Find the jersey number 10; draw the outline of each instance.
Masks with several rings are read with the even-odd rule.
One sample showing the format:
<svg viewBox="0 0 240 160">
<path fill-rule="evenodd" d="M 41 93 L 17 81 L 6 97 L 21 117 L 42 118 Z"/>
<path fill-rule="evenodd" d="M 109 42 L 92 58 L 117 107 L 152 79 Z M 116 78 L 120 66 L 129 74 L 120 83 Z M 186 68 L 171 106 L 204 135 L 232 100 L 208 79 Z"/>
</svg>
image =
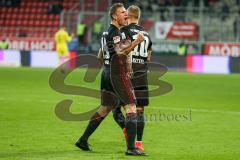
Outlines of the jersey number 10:
<svg viewBox="0 0 240 160">
<path fill-rule="evenodd" d="M 146 36 L 144 36 L 144 41 L 139 44 L 135 47 L 131 53 L 132 53 L 132 55 L 144 57 L 147 57 L 148 55 L 149 38 Z M 132 36 L 134 37 L 133 38 L 134 40 L 137 39 L 137 34 Z"/>
</svg>

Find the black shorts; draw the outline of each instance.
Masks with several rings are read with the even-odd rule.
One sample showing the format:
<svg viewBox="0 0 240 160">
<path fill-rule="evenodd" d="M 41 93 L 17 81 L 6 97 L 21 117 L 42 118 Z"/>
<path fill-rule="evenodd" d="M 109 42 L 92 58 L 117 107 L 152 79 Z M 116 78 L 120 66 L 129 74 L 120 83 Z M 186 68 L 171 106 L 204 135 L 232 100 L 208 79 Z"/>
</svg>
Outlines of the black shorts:
<svg viewBox="0 0 240 160">
<path fill-rule="evenodd" d="M 116 54 L 112 57 L 111 64 L 111 79 L 113 86 L 113 88 L 116 94 L 119 98 L 121 102 L 121 105 L 134 104 L 135 104 L 135 98 L 136 100 L 134 93 L 130 78 L 127 75 L 127 66 L 126 59 L 127 61 L 127 56 L 123 55 L 116 55 Z"/>
<path fill-rule="evenodd" d="M 135 104 L 136 102 L 134 92 L 130 79 L 125 76 L 121 76 L 117 77 L 118 76 L 111 76 L 112 84 L 114 84 L 114 86 L 113 87 L 117 97 L 118 97 L 120 101 L 120 105 L 122 105 L 124 106 L 128 104 Z"/>
<path fill-rule="evenodd" d="M 102 72 L 101 83 L 101 105 L 107 106 L 111 106 L 115 107 L 121 105 L 126 106 L 124 105 L 131 104 L 135 104 L 135 97 L 132 86 L 130 80 L 125 77 L 119 76 L 111 76 L 109 70 L 105 70 Z"/>
<path fill-rule="evenodd" d="M 148 87 L 147 72 L 134 72 L 133 76 L 131 80 L 132 86 L 133 84 L 134 91 L 136 98 L 136 104 L 137 108 L 139 106 L 148 106 L 149 104 L 149 91 Z"/>
<path fill-rule="evenodd" d="M 102 71 L 101 80 L 101 105 L 106 106 L 114 106 L 119 104 L 119 102 L 118 98 L 117 98 L 113 88 L 112 85 L 110 77 L 110 69 L 105 69 Z"/>
</svg>

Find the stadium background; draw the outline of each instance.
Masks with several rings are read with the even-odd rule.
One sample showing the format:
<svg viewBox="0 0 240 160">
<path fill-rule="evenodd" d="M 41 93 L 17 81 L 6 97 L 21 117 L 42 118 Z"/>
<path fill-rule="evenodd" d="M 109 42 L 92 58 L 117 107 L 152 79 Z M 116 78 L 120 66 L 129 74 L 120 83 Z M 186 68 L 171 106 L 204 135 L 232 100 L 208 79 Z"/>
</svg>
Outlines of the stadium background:
<svg viewBox="0 0 240 160">
<path fill-rule="evenodd" d="M 239 107 L 240 85 L 239 81 L 240 63 L 240 4 L 239 0 L 156 0 L 125 0 L 121 1 L 107 0 L 0 0 L 0 40 L 6 39 L 9 45 L 8 49 L 0 50 L 0 137 L 0 159 L 120 159 L 128 159 L 123 155 L 124 147 L 121 132 L 110 115 L 90 141 L 96 151 L 92 154 L 80 152 L 72 145 L 88 122 L 65 122 L 58 119 L 54 113 L 54 106 L 61 100 L 67 98 L 75 100 L 71 111 L 76 112 L 87 111 L 98 104 L 99 100 L 88 98 L 82 96 L 64 95 L 55 92 L 49 87 L 48 79 L 53 70 L 57 67 L 58 62 L 53 39 L 54 35 L 61 25 L 65 25 L 69 33 L 75 32 L 76 37 L 69 45 L 72 57 L 83 54 L 96 54 L 100 43 L 96 40 L 97 35 L 93 34 L 94 23 L 99 20 L 102 25 L 102 30 L 106 29 L 110 21 L 107 11 L 113 2 L 122 2 L 127 6 L 138 3 L 142 10 L 142 16 L 141 25 L 149 32 L 153 42 L 153 61 L 166 65 L 170 71 L 165 74 L 162 78 L 173 85 L 173 91 L 163 96 L 150 98 L 151 104 L 146 111 L 146 115 L 160 112 L 167 115 L 191 114 L 191 120 L 183 121 L 170 120 L 166 119 L 147 123 L 144 138 L 144 143 L 146 150 L 150 155 L 148 159 L 238 159 L 240 155 L 239 118 L 240 112 Z M 99 89 L 99 75 L 95 84 L 82 81 L 85 70 L 81 69 L 73 72 L 67 79 L 66 83 L 86 86 L 95 89 Z M 79 23 L 86 24 L 86 31 L 82 42 L 78 45 L 77 33 Z M 109 151 L 109 144 L 115 146 Z"/>
</svg>

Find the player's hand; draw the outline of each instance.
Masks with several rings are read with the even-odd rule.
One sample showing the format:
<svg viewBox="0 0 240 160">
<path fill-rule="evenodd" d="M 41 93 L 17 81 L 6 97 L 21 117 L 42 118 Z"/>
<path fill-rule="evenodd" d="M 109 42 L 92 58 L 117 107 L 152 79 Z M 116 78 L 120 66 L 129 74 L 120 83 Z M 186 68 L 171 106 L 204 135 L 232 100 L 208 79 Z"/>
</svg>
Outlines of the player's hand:
<svg viewBox="0 0 240 160">
<path fill-rule="evenodd" d="M 143 41 L 144 39 L 144 35 L 140 32 L 138 32 L 137 36 L 137 40 L 139 43 Z"/>
<path fill-rule="evenodd" d="M 72 39 L 73 38 L 75 37 L 75 33 L 73 31 L 71 34 Z"/>
</svg>

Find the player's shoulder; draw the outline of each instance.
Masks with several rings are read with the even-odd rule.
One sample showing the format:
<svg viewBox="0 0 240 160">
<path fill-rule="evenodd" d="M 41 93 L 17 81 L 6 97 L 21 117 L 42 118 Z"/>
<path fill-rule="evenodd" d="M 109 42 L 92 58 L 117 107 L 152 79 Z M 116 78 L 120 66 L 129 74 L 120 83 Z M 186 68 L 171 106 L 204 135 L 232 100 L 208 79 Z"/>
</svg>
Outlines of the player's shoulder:
<svg viewBox="0 0 240 160">
<path fill-rule="evenodd" d="M 123 31 L 128 31 L 130 28 L 130 26 L 129 25 L 121 27 L 120 31 L 122 32 Z"/>
<path fill-rule="evenodd" d="M 108 34 L 112 34 L 118 32 L 119 32 L 119 30 L 115 25 L 111 24 L 110 25 L 108 29 Z"/>
<path fill-rule="evenodd" d="M 145 30 L 142 26 L 132 23 L 133 24 L 129 24 L 128 27 L 128 28 L 131 32 L 136 34 L 136 33 L 140 32 L 145 35 L 148 35 L 148 32 L 146 31 Z"/>
<path fill-rule="evenodd" d="M 121 39 L 121 35 L 119 29 L 115 26 L 111 24 L 108 29 L 108 33 L 107 34 L 109 41 L 114 41 L 114 43 L 116 43 Z"/>
<path fill-rule="evenodd" d="M 149 35 L 149 34 L 142 26 L 138 26 L 138 28 L 137 28 L 141 33 L 145 35 Z"/>
<path fill-rule="evenodd" d="M 119 36 L 120 32 L 119 30 L 116 26 L 112 25 L 111 24 L 108 30 L 108 35 L 111 40 L 112 37 Z"/>
</svg>

